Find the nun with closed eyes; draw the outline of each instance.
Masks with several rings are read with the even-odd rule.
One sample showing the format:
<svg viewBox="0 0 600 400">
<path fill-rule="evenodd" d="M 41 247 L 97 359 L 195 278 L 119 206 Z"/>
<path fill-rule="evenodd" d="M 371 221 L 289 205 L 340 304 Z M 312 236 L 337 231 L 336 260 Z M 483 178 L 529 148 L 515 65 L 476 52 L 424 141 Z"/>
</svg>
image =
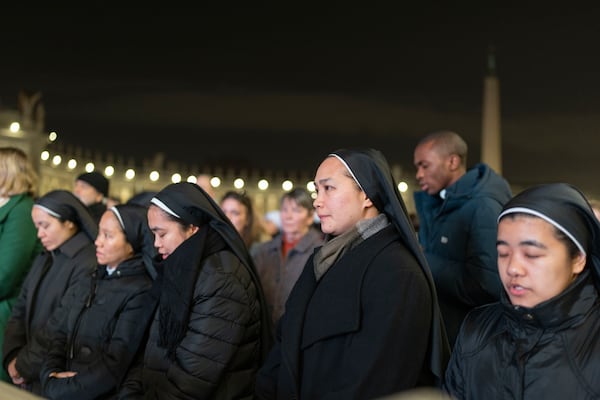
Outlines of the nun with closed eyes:
<svg viewBox="0 0 600 400">
<path fill-rule="evenodd" d="M 153 197 L 148 212 L 148 224 L 155 236 L 154 244 L 159 254 L 155 264 L 160 292 L 160 298 L 145 350 L 142 377 L 143 392 L 146 398 L 159 399 L 183 398 L 190 399 L 249 399 L 253 397 L 256 374 L 270 346 L 270 322 L 260 281 L 242 238 L 214 200 L 196 184 L 184 182 L 168 185 Z"/>
<path fill-rule="evenodd" d="M 439 386 L 449 355 L 449 347 L 438 306 L 434 284 L 424 256 L 419 246 L 405 207 L 383 154 L 375 149 L 342 149 L 329 154 L 317 169 L 315 180 L 317 195 L 314 204 L 326 242 L 316 249 L 307 262 L 287 301 L 285 312 L 278 324 L 275 344 L 257 378 L 257 396 L 261 399 L 368 399 L 382 397 L 420 386 Z"/>
<path fill-rule="evenodd" d="M 152 235 L 147 226 L 146 207 L 135 205 L 117 205 L 104 212 L 99 223 L 99 233 L 95 241 L 98 266 L 90 280 L 76 285 L 65 295 L 60 307 L 54 313 L 43 331 L 50 348 L 42 366 L 40 377 L 44 396 L 50 399 L 99 399 L 116 398 L 129 369 L 143 348 L 143 342 L 156 305 L 155 294 L 151 292 L 153 280 L 145 261 L 150 260 L 155 253 L 148 238 Z"/>
<path fill-rule="evenodd" d="M 84 204 L 69 191 L 63 190 L 55 190 L 44 195 L 35 202 L 31 214 L 38 236 L 44 248 L 34 261 L 19 294 L 6 329 L 3 351 L 3 365 L 8 371 L 13 383 L 39 395 L 41 389 L 39 379 L 42 357 L 47 347 L 38 334 L 69 288 L 82 281 L 89 282 L 89 278 L 97 265 L 94 242 L 97 235 L 97 225 Z"/>
<path fill-rule="evenodd" d="M 532 187 L 521 192 L 506 204 L 500 214 L 497 234 L 498 268 L 504 289 L 500 301 L 471 311 L 463 323 L 446 373 L 445 390 L 456 399 L 600 399 L 600 300 L 598 294 L 600 283 L 600 225 L 584 195 L 574 186 L 563 183 L 551 183 Z"/>
</svg>

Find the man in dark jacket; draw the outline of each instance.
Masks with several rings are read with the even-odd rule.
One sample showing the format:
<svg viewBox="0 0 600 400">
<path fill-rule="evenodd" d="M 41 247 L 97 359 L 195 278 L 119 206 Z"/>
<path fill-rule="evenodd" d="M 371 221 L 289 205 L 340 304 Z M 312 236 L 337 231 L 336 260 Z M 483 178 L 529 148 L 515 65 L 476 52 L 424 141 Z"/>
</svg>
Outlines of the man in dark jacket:
<svg viewBox="0 0 600 400">
<path fill-rule="evenodd" d="M 417 170 L 416 178 L 422 190 L 414 194 L 415 204 L 420 221 L 419 238 L 435 281 L 442 313 L 451 345 L 453 344 L 461 324 L 468 311 L 477 306 L 498 300 L 501 292 L 501 285 L 496 266 L 497 259 L 496 242 L 497 218 L 503 206 L 511 197 L 511 189 L 506 181 L 485 164 L 478 164 L 466 171 L 467 145 L 459 135 L 450 131 L 432 132 L 420 140 L 414 151 L 414 163 Z"/>
</svg>

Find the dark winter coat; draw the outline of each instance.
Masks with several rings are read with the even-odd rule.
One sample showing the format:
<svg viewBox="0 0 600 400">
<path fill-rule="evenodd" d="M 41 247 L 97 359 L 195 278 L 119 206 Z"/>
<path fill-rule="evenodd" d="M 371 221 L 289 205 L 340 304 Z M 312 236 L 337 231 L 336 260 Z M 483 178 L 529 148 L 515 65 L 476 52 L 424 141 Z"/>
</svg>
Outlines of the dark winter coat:
<svg viewBox="0 0 600 400">
<path fill-rule="evenodd" d="M 583 400 L 600 399 L 600 300 L 589 273 L 585 271 L 568 289 L 558 296 L 531 308 L 512 306 L 504 294 L 501 302 L 478 308 L 469 313 L 460 332 L 446 375 L 445 389 L 459 400 L 526 399 L 572 399 Z"/>
<path fill-rule="evenodd" d="M 254 380 L 260 364 L 260 308 L 255 286 L 248 270 L 230 250 L 223 250 L 210 255 L 202 262 L 195 284 L 188 325 L 185 335 L 176 348 L 175 360 L 170 360 L 166 354 L 166 349 L 158 346 L 160 313 L 158 308 L 152 324 L 144 357 L 143 380 L 143 389 L 146 399 L 251 399 L 254 391 Z M 164 268 L 176 268 L 168 261 L 197 251 L 188 240 L 175 249 L 178 254 L 173 253 L 165 261 Z"/>
<path fill-rule="evenodd" d="M 485 164 L 477 164 L 446 190 L 445 200 L 438 195 L 432 196 L 424 192 L 416 192 L 414 196 L 419 219 L 419 240 L 422 246 L 434 279 L 438 295 L 438 300 L 450 343 L 454 342 L 462 321 L 468 312 L 474 307 L 498 300 L 502 289 L 497 269 L 497 252 L 496 247 L 497 219 L 503 206 L 511 197 L 511 189 L 506 181 Z"/>
<path fill-rule="evenodd" d="M 107 206 L 102 202 L 98 202 L 87 206 L 87 209 L 94 220 L 98 225 L 104 213 L 107 209 Z"/>
<path fill-rule="evenodd" d="M 52 399 L 102 399 L 115 398 L 117 391 L 142 343 L 146 331 L 153 314 L 156 302 L 150 291 L 152 280 L 148 275 L 141 254 L 120 264 L 112 274 L 108 276 L 105 266 L 100 266 L 89 281 L 78 284 L 66 296 L 60 307 L 54 314 L 45 332 L 50 347 L 40 375 L 44 395 Z M 73 371 L 78 374 L 70 378 L 48 378 L 50 372 Z"/>
<path fill-rule="evenodd" d="M 317 283 L 315 277 L 312 256 L 308 261 L 286 304 L 286 312 L 280 320 L 275 346 L 259 373 L 257 384 L 258 397 L 264 399 L 366 399 L 379 397 L 423 384 L 433 384 L 433 376 L 430 371 L 428 359 L 432 317 L 432 300 L 430 288 L 423 270 L 412 255 L 403 245 L 394 227 L 389 226 L 345 253 Z"/>
<path fill-rule="evenodd" d="M 42 357 L 47 348 L 47 343 L 40 343 L 37 332 L 41 331 L 52 313 L 58 306 L 63 296 L 70 287 L 81 281 L 89 282 L 89 278 L 97 265 L 95 253 L 95 246 L 85 233 L 81 231 L 51 252 L 45 251 L 36 258 L 25 280 L 6 329 L 3 350 L 3 365 L 5 369 L 11 361 L 17 356 L 16 368 L 28 383 L 33 384 L 32 390 L 37 393 L 39 389 L 39 379 Z"/>
</svg>

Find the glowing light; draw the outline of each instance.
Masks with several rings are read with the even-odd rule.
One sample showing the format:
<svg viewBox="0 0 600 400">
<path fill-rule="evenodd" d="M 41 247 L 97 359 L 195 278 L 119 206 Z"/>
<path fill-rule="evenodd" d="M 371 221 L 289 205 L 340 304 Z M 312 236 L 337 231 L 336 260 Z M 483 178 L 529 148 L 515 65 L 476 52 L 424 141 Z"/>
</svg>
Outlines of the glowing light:
<svg viewBox="0 0 600 400">
<path fill-rule="evenodd" d="M 113 166 L 106 166 L 104 172 L 104 174 L 108 177 L 109 177 L 113 176 L 115 171 Z"/>
<path fill-rule="evenodd" d="M 218 177 L 214 177 L 210 179 L 210 184 L 215 188 L 219 187 L 221 184 L 221 179 Z"/>
<path fill-rule="evenodd" d="M 155 170 L 151 172 L 150 171 L 149 178 L 152 182 L 157 182 L 160 177 L 160 175 L 158 171 Z"/>
<path fill-rule="evenodd" d="M 269 185 L 269 182 L 265 179 L 260 179 L 257 185 L 260 190 L 264 190 L 268 189 Z"/>
<path fill-rule="evenodd" d="M 309 181 L 306 185 L 307 190 L 310 192 L 315 192 L 316 190 L 315 184 L 314 181 Z"/>
<path fill-rule="evenodd" d="M 55 155 L 52 159 L 52 164 L 56 166 L 60 165 L 61 161 L 62 161 L 62 157 L 59 155 Z"/>
<path fill-rule="evenodd" d="M 190 183 L 195 183 L 193 184 L 197 183 L 197 179 L 196 176 L 191 175 L 189 176 L 188 177 L 186 181 Z"/>
<path fill-rule="evenodd" d="M 53 131 L 49 133 L 48 138 L 49 141 L 52 142 L 56 141 L 57 137 L 57 133 L 54 131 Z"/>
<path fill-rule="evenodd" d="M 69 170 L 72 170 L 76 168 L 77 166 L 77 161 L 75 159 L 71 159 L 67 162 L 67 166 Z"/>
<path fill-rule="evenodd" d="M 50 155 L 50 153 L 46 150 L 42 151 L 42 152 L 40 156 L 41 160 L 46 161 L 49 159 Z"/>
<path fill-rule="evenodd" d="M 12 122 L 10 125 L 9 130 L 10 128 L 10 132 L 15 133 L 19 132 L 20 128 L 20 124 L 17 122 Z"/>
<path fill-rule="evenodd" d="M 292 181 L 288 180 L 285 180 L 282 184 L 282 189 L 286 191 L 290 191 L 293 187 L 293 185 Z"/>
<path fill-rule="evenodd" d="M 176 173 L 171 176 L 171 182 L 176 183 L 177 183 L 181 182 L 182 178 L 182 176 L 178 173 Z"/>
<path fill-rule="evenodd" d="M 131 169 L 127 169 L 125 173 L 125 176 L 127 180 L 132 180 L 135 176 L 136 174 L 134 170 L 130 168 Z"/>
<path fill-rule="evenodd" d="M 403 181 L 398 183 L 398 189 L 401 193 L 405 193 L 408 189 L 408 184 L 405 182 Z"/>
<path fill-rule="evenodd" d="M 237 189 L 242 189 L 244 187 L 245 183 L 243 179 L 241 178 L 236 178 L 233 183 L 234 187 Z"/>
<path fill-rule="evenodd" d="M 85 166 L 85 171 L 89 173 L 94 171 L 95 167 L 94 163 L 90 162 L 88 162 Z"/>
</svg>

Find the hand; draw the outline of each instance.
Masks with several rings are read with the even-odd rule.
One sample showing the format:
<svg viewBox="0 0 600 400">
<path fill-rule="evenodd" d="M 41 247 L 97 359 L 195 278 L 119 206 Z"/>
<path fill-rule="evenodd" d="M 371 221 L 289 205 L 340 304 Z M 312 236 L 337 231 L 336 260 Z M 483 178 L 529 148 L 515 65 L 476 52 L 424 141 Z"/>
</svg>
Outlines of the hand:
<svg viewBox="0 0 600 400">
<path fill-rule="evenodd" d="M 11 377 L 13 384 L 18 385 L 22 385 L 26 383 L 24 378 L 19 375 L 21 374 L 17 371 L 16 366 L 16 362 L 17 358 L 15 357 L 8 365 L 8 372 L 10 377 Z"/>
<path fill-rule="evenodd" d="M 49 377 L 54 378 L 69 378 L 74 376 L 78 373 L 77 372 L 71 371 L 63 371 L 59 372 L 51 372 L 49 375 Z"/>
</svg>

